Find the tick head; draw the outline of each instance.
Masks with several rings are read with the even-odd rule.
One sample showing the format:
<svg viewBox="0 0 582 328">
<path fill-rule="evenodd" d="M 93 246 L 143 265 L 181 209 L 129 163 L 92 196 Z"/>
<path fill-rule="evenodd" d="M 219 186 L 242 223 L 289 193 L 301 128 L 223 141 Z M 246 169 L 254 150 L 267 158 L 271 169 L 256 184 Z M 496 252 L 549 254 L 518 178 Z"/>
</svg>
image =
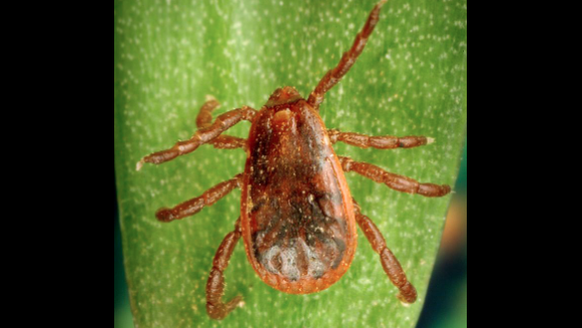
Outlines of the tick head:
<svg viewBox="0 0 582 328">
<path fill-rule="evenodd" d="M 301 97 L 296 89 L 292 87 L 286 86 L 286 87 L 277 89 L 273 92 L 266 104 L 267 108 L 268 107 L 294 102 L 302 98 Z"/>
</svg>

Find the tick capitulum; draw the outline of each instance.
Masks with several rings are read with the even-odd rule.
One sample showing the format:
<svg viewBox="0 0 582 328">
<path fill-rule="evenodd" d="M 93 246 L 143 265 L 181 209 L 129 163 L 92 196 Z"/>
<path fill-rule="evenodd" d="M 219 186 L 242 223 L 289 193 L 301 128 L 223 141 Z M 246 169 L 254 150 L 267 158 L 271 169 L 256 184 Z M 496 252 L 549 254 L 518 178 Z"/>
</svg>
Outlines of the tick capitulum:
<svg viewBox="0 0 582 328">
<path fill-rule="evenodd" d="M 327 72 L 305 101 L 293 87 L 278 88 L 259 111 L 246 106 L 222 114 L 212 122 L 211 112 L 220 105 L 211 97 L 201 108 L 196 121 L 198 129 L 191 139 L 177 143 L 171 148 L 148 155 L 138 162 L 138 171 L 144 163 L 160 164 L 196 150 L 201 144 L 212 144 L 215 148 L 228 149 L 243 148 L 247 154 L 245 170 L 231 179 L 219 184 L 197 197 L 171 208 L 162 208 L 155 214 L 160 221 L 168 222 L 196 214 L 206 206 L 210 206 L 236 188 L 242 188 L 241 214 L 235 224 L 234 230 L 225 237 L 215 256 L 207 285 L 207 312 L 212 319 L 223 319 L 241 300 L 240 296 L 225 303 L 222 299 L 224 288 L 224 272 L 237 242 L 242 237 L 249 262 L 262 280 L 271 287 L 287 293 L 298 294 L 314 293 L 328 288 L 342 277 L 349 267 L 354 256 L 357 241 L 356 224 L 360 226 L 375 252 L 379 253 L 381 263 L 388 277 L 399 290 L 397 297 L 404 303 L 413 303 L 417 296 L 415 288 L 408 280 L 397 259 L 388 248 L 381 233 L 371 220 L 360 212 L 360 207 L 352 197 L 343 172 L 354 172 L 398 191 L 430 197 L 439 197 L 450 193 L 450 186 L 418 182 L 412 179 L 391 173 L 371 164 L 336 155 L 332 147 L 332 143 L 343 142 L 357 147 L 382 149 L 409 148 L 430 144 L 433 139 L 422 136 L 372 136 L 327 129 L 318 113 L 325 94 L 347 73 L 362 51 L 379 18 L 380 7 L 387 1 L 380 1 L 372 10 L 362 30 L 357 36 L 351 49 L 345 53 L 336 67 Z M 247 140 L 222 134 L 243 119 L 252 123 Z"/>
</svg>

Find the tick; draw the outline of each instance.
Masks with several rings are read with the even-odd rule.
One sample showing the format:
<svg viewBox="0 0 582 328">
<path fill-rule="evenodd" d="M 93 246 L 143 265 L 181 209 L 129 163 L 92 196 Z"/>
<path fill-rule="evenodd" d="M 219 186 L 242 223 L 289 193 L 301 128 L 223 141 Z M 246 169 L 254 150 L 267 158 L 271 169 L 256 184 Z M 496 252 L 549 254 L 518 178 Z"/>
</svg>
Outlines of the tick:
<svg viewBox="0 0 582 328">
<path fill-rule="evenodd" d="M 371 219 L 361 213 L 359 204 L 352 198 L 343 172 L 354 172 L 398 191 L 430 197 L 440 197 L 450 193 L 450 186 L 418 182 L 410 178 L 387 172 L 379 167 L 335 154 L 331 144 L 342 142 L 358 147 L 379 149 L 410 148 L 429 144 L 434 140 L 423 136 L 373 136 L 327 129 L 318 113 L 325 94 L 347 73 L 363 50 L 369 37 L 378 21 L 384 0 L 376 4 L 350 50 L 344 53 L 338 65 L 327 73 L 305 101 L 293 87 L 287 86 L 274 91 L 265 105 L 259 110 L 244 106 L 218 116 L 213 123 L 211 112 L 220 105 L 215 99 L 209 98 L 201 108 L 196 120 L 198 129 L 191 139 L 178 142 L 171 148 L 150 154 L 137 163 L 138 170 L 146 163 L 160 164 L 194 151 L 205 143 L 221 149 L 243 148 L 247 155 L 244 172 L 211 188 L 199 196 L 171 208 L 161 208 L 155 213 L 158 220 L 168 222 L 196 214 L 206 206 L 210 206 L 236 188 L 242 188 L 241 213 L 234 226 L 234 230 L 225 236 L 214 258 L 206 289 L 208 315 L 214 319 L 223 319 L 241 300 L 240 295 L 227 302 L 222 301 L 224 286 L 224 272 L 237 242 L 242 237 L 249 262 L 260 278 L 271 287 L 289 294 L 306 294 L 322 291 L 337 282 L 347 271 L 353 259 L 357 242 L 356 224 L 360 226 L 375 252 L 379 254 L 381 263 L 388 277 L 399 290 L 397 297 L 404 303 L 414 303 L 417 297 L 416 290 L 408 280 L 399 262 L 387 246 L 383 236 Z M 241 120 L 251 121 L 249 137 L 244 139 L 222 134 Z"/>
</svg>

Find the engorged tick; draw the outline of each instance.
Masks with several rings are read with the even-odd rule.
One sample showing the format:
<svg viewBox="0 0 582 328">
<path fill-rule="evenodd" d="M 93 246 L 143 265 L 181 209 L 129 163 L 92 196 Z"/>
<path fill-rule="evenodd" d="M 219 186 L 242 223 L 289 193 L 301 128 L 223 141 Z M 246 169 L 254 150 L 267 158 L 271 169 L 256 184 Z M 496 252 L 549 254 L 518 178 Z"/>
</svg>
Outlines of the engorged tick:
<svg viewBox="0 0 582 328">
<path fill-rule="evenodd" d="M 168 222 L 196 214 L 204 207 L 212 205 L 237 187 L 242 188 L 241 215 L 236 222 L 234 230 L 225 236 L 215 256 L 206 289 L 208 315 L 214 319 L 222 319 L 242 301 L 240 295 L 225 303 L 222 299 L 224 288 L 224 272 L 237 242 L 242 236 L 248 260 L 261 279 L 273 288 L 292 294 L 307 294 L 321 291 L 329 287 L 342 277 L 352 262 L 357 244 L 356 223 L 360 226 L 373 248 L 380 256 L 381 263 L 390 280 L 399 290 L 398 298 L 405 303 L 414 303 L 418 293 L 408 280 L 397 259 L 388 248 L 381 233 L 373 222 L 360 212 L 360 207 L 352 197 L 343 172 L 352 171 L 398 191 L 432 197 L 444 196 L 450 192 L 450 186 L 418 182 L 412 179 L 391 173 L 370 164 L 335 155 L 332 144 L 339 141 L 358 147 L 383 149 L 408 148 L 429 144 L 434 140 L 423 136 L 372 136 L 327 129 L 318 113 L 325 94 L 348 72 L 362 51 L 379 18 L 380 9 L 387 0 L 382 0 L 376 4 L 350 50 L 344 53 L 338 65 L 326 74 L 305 101 L 293 87 L 285 87 L 275 90 L 265 105 L 258 111 L 246 106 L 221 114 L 213 123 L 211 112 L 220 105 L 215 99 L 209 98 L 201 108 L 196 120 L 198 129 L 191 139 L 179 142 L 169 149 L 150 154 L 137 163 L 138 170 L 146 163 L 160 164 L 196 150 L 200 145 L 208 143 L 216 148 L 227 149 L 244 148 L 247 158 L 244 172 L 215 186 L 198 197 L 171 208 L 162 208 L 155 213 L 159 221 Z M 252 125 L 247 140 L 221 134 L 242 120 L 250 121 Z"/>
</svg>

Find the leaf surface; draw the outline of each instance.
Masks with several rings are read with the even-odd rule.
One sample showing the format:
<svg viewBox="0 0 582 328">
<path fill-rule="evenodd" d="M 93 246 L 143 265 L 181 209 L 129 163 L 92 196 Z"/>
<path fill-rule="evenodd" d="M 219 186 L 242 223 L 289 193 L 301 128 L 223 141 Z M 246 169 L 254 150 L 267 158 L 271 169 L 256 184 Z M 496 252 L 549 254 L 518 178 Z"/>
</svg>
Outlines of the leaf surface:
<svg viewBox="0 0 582 328">
<path fill-rule="evenodd" d="M 245 304 L 220 322 L 208 319 L 205 309 L 205 287 L 214 254 L 239 215 L 240 195 L 239 189 L 195 216 L 167 224 L 156 221 L 154 214 L 159 207 L 173 207 L 244 170 L 245 154 L 240 150 L 217 150 L 208 145 L 160 166 L 146 165 L 137 173 L 134 165 L 143 156 L 189 138 L 195 130 L 195 118 L 207 95 L 213 95 L 223 104 L 214 116 L 245 104 L 259 109 L 276 88 L 288 85 L 296 87 L 305 99 L 321 78 L 351 46 L 375 2 L 295 0 L 169 1 L 115 1 L 114 95 L 115 164 L 125 266 L 135 327 L 357 327 L 414 327 L 421 310 L 441 236 L 450 196 L 437 199 L 399 193 L 355 174 L 347 173 L 349 187 L 365 213 L 376 223 L 419 293 L 419 301 L 405 308 L 395 297 L 397 290 L 386 277 L 379 260 L 361 232 L 353 265 L 340 281 L 323 292 L 307 295 L 287 295 L 269 287 L 260 280 L 248 264 L 241 239 L 226 272 L 226 300 L 243 294 Z M 336 152 L 424 182 L 455 185 L 466 124 L 466 83 L 467 20 L 466 1 L 391 1 L 384 4 L 379 22 L 362 55 L 346 77 L 327 94 L 320 112 L 328 128 L 377 135 L 423 135 L 435 138 L 435 143 L 421 148 L 390 150 L 361 149 L 337 143 Z M 228 133 L 245 138 L 251 124 L 243 121 Z"/>
</svg>

